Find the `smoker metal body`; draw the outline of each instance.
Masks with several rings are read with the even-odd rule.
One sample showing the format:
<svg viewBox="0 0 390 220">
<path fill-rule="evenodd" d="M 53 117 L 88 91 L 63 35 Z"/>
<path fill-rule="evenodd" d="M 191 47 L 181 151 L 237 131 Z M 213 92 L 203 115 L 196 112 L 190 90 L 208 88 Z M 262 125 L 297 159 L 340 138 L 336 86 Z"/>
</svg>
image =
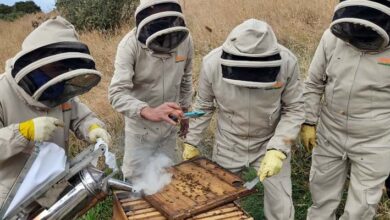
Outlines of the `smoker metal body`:
<svg viewBox="0 0 390 220">
<path fill-rule="evenodd" d="M 36 219 L 46 220 L 69 219 L 74 219 L 78 217 L 87 211 L 87 207 L 91 208 L 91 204 L 95 204 L 106 197 L 111 189 L 119 189 L 128 191 L 133 192 L 132 186 L 122 181 L 111 178 L 112 177 L 105 178 L 103 172 L 93 167 L 89 167 L 79 172 L 79 177 L 78 184 L 47 210 L 43 211 Z"/>
</svg>

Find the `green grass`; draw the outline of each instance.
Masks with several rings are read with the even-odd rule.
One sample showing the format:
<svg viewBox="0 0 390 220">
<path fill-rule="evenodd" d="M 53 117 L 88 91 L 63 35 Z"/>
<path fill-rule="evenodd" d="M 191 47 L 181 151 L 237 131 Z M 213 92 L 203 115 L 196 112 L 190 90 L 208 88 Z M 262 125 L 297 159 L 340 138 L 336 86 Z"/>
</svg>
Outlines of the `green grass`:
<svg viewBox="0 0 390 220">
<path fill-rule="evenodd" d="M 293 152 L 293 158 L 291 162 L 292 168 L 293 199 L 295 208 L 295 219 L 300 220 L 306 219 L 306 213 L 308 208 L 311 204 L 310 194 L 308 181 L 309 177 L 310 163 L 310 157 L 304 152 L 295 149 Z M 264 219 L 263 202 L 263 198 L 264 192 L 263 187 L 260 182 L 256 187 L 258 192 L 248 197 L 241 200 L 240 203 L 244 210 L 245 210 L 253 217 L 257 220 Z M 251 180 L 257 176 L 255 169 L 251 168 L 243 171 L 242 178 L 246 181 Z"/>
<path fill-rule="evenodd" d="M 77 220 L 107 220 L 112 219 L 112 210 L 113 204 L 112 197 L 110 196 L 108 196 L 105 200 L 99 203 L 93 208 L 91 209 L 80 218 Z"/>
<path fill-rule="evenodd" d="M 295 220 L 302 220 L 306 219 L 307 210 L 312 203 L 311 200 L 309 186 L 309 177 L 311 158 L 309 154 L 302 149 L 298 149 L 294 148 L 292 152 L 293 155 L 291 163 L 292 167 L 292 177 L 293 199 L 295 210 Z M 260 182 L 256 187 L 258 192 L 240 201 L 241 206 L 256 220 L 264 219 L 263 208 L 263 197 L 264 193 L 262 184 Z M 390 213 L 389 209 L 390 205 L 390 201 L 385 192 L 384 193 L 376 215 L 375 219 L 380 220 L 390 220 Z M 336 213 L 338 219 L 342 215 L 346 200 L 349 181 L 346 181 L 345 185 L 345 189 L 343 193 L 342 200 Z M 256 177 L 256 172 L 253 168 L 243 171 L 242 178 L 246 181 L 251 180 Z"/>
<path fill-rule="evenodd" d="M 264 219 L 263 214 L 263 197 L 264 193 L 262 184 L 260 183 L 256 185 L 257 192 L 252 195 L 247 197 L 240 200 L 240 204 L 244 210 L 248 212 L 250 215 L 256 219 Z M 252 168 L 250 169 L 243 170 L 242 177 L 245 181 L 249 181 L 255 178 L 257 178 L 256 170 Z"/>
</svg>

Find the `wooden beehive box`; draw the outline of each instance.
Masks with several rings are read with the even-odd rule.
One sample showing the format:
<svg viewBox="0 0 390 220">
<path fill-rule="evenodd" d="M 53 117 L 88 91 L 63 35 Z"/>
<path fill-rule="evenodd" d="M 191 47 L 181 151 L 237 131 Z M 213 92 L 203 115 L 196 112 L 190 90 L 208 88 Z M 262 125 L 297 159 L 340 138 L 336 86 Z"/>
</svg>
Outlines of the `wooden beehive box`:
<svg viewBox="0 0 390 220">
<path fill-rule="evenodd" d="M 169 220 L 174 219 L 182 220 L 227 204 L 239 198 L 250 194 L 254 190 L 247 190 L 243 185 L 243 180 L 236 175 L 224 169 L 215 163 L 205 158 L 200 158 L 183 162 L 171 168 L 170 172 L 173 174 L 171 183 L 165 187 L 162 191 L 153 195 L 144 197 L 147 204 L 142 200 L 136 207 L 141 206 L 141 207 L 150 205 Z M 124 210 L 126 212 L 132 210 Z"/>
<path fill-rule="evenodd" d="M 143 199 L 129 199 L 129 193 L 125 192 L 114 192 L 114 214 L 113 219 L 116 220 L 167 220 L 167 218 L 163 215 L 149 203 Z M 254 220 L 237 204 L 232 202 L 225 205 L 218 207 L 206 212 L 191 217 L 187 220 Z"/>
</svg>

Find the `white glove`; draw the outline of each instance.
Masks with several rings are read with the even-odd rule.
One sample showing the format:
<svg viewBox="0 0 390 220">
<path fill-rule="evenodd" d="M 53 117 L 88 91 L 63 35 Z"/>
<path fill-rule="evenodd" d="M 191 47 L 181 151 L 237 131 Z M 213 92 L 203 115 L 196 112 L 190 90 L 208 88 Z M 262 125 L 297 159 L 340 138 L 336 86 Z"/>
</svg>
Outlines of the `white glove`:
<svg viewBox="0 0 390 220">
<path fill-rule="evenodd" d="M 31 120 L 30 120 L 20 123 L 19 128 L 20 133 L 29 140 L 32 141 L 36 141 L 40 142 L 49 140 L 52 135 L 57 127 L 64 127 L 64 123 L 61 121 L 55 118 L 51 117 L 39 117 Z"/>
<path fill-rule="evenodd" d="M 109 133 L 104 129 L 99 126 L 100 125 L 94 124 L 89 127 L 89 131 L 88 138 L 89 136 L 89 141 L 93 143 L 96 143 L 98 138 L 100 138 L 108 145 L 110 145 L 111 141 L 111 137 Z"/>
</svg>

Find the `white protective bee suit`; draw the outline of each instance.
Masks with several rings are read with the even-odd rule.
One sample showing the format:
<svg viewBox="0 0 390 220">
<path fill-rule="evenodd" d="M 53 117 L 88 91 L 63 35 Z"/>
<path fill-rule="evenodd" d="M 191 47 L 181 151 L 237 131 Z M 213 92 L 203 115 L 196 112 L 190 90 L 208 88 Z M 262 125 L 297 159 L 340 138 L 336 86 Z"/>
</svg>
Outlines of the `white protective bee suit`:
<svg viewBox="0 0 390 220">
<path fill-rule="evenodd" d="M 115 62 L 115 71 L 109 89 L 109 99 L 112 106 L 125 116 L 125 150 L 122 169 L 124 176 L 128 178 L 140 175 L 138 168 L 145 166 L 146 158 L 155 153 L 162 152 L 176 162 L 180 161 L 176 149 L 177 128 L 165 122 L 152 122 L 141 117 L 140 112 L 146 106 L 155 107 L 167 102 L 178 102 L 182 108 L 189 108 L 191 103 L 192 87 L 192 68 L 193 46 L 189 31 L 185 26 L 184 18 L 177 0 L 142 0 L 135 13 L 137 27 L 125 36 L 119 44 Z"/>
<path fill-rule="evenodd" d="M 63 148 L 67 151 L 70 130 L 74 132 L 78 138 L 88 141 L 89 127 L 94 124 L 103 127 L 104 125 L 87 106 L 81 103 L 75 96 L 85 93 L 99 83 L 102 74 L 95 69 L 95 63 L 86 45 L 80 42 L 74 27 L 66 20 L 59 16 L 45 22 L 27 36 L 22 45 L 22 50 L 13 58 L 7 61 L 5 73 L 0 75 L 0 208 L 6 198 L 29 157 L 34 145 L 34 141 L 29 140 L 19 132 L 20 123 L 39 117 L 48 116 L 63 122 L 64 127 L 56 129 L 50 138 L 46 141 L 54 143 Z M 50 66 L 54 70 L 47 73 L 46 69 Z"/>
<path fill-rule="evenodd" d="M 268 178 L 263 182 L 265 191 L 264 202 L 265 215 L 267 219 L 294 219 L 294 210 L 292 196 L 290 157 L 290 148 L 297 135 L 304 117 L 301 89 L 297 59 L 292 52 L 278 43 L 273 31 L 267 23 L 252 18 L 235 27 L 223 45 L 209 53 L 203 60 L 199 84 L 199 89 L 193 109 L 205 111 L 207 115 L 190 121 L 190 127 L 186 142 L 198 147 L 203 137 L 202 133 L 207 129 L 213 114 L 217 112 L 217 125 L 213 150 L 212 159 L 223 167 L 235 172 L 249 166 L 259 169 L 260 162 L 268 150 L 277 150 L 284 153 L 287 157 L 283 162 L 282 168 L 279 174 Z"/>
<path fill-rule="evenodd" d="M 311 64 L 305 86 L 304 94 L 306 115 L 305 124 L 317 127 L 317 145 L 312 152 L 312 164 L 310 174 L 310 187 L 313 203 L 309 209 L 307 219 L 318 220 L 336 219 L 336 211 L 341 199 L 347 175 L 350 168 L 350 180 L 347 199 L 344 212 L 340 219 L 347 220 L 365 220 L 374 218 L 377 206 L 381 198 L 383 185 L 390 171 L 390 51 L 389 47 L 390 23 L 390 1 L 347 0 L 340 3 L 336 8 L 334 17 L 330 29 L 325 31 Z"/>
</svg>

